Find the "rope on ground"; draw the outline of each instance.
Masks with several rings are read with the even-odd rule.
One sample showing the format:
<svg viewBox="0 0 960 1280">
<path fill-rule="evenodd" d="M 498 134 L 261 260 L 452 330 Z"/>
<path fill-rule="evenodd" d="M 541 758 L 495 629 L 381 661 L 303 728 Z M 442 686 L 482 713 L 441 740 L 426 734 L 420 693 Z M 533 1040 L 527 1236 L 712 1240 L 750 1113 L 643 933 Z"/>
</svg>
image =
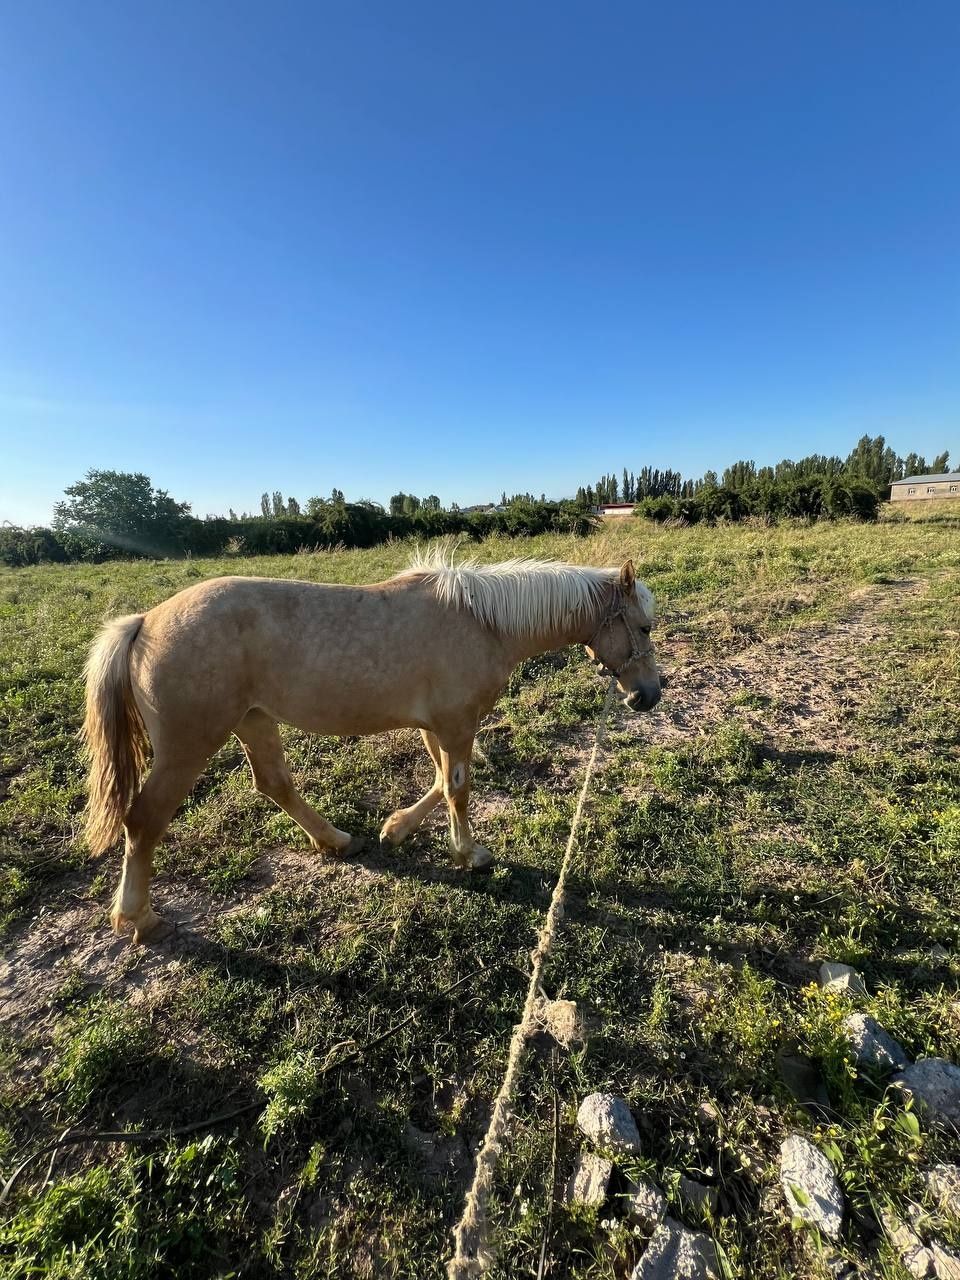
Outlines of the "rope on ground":
<svg viewBox="0 0 960 1280">
<path fill-rule="evenodd" d="M 463 1214 L 454 1232 L 455 1252 L 447 1267 L 449 1280 L 467 1280 L 488 1270 L 495 1260 L 490 1247 L 487 1211 L 497 1163 L 508 1128 L 511 1104 L 518 1078 L 524 1049 L 535 1023 L 541 974 L 562 917 L 567 876 L 572 862 L 579 827 L 616 687 L 615 680 L 611 680 L 598 723 L 592 752 L 586 769 L 565 852 L 548 910 L 535 947 L 531 953 L 532 968 L 521 1020 L 514 1028 L 505 1073 L 495 1101 L 489 1125 L 477 1158 L 473 1181 L 467 1193 Z"/>
</svg>

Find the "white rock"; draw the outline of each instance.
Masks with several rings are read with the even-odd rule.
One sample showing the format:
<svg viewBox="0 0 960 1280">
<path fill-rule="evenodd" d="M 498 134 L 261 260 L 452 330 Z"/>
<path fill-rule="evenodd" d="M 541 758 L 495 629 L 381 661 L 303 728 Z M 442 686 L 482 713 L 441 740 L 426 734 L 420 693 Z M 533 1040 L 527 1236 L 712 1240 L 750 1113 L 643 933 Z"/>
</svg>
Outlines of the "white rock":
<svg viewBox="0 0 960 1280">
<path fill-rule="evenodd" d="M 597 1207 L 603 1204 L 607 1196 L 609 1181 L 612 1174 L 613 1166 L 610 1160 L 592 1153 L 581 1153 L 565 1189 L 564 1199 L 567 1204 L 580 1204 Z"/>
<path fill-rule="evenodd" d="M 931 1251 L 925 1247 L 921 1239 L 894 1214 L 883 1212 L 881 1216 L 884 1229 L 892 1246 L 897 1252 L 904 1267 L 910 1275 L 918 1280 L 922 1280 L 934 1274 L 934 1257 Z"/>
<path fill-rule="evenodd" d="M 844 1023 L 845 1030 L 859 1062 L 885 1069 L 902 1070 L 909 1066 L 910 1060 L 903 1048 L 870 1016 L 857 1013 L 849 1016 Z"/>
<path fill-rule="evenodd" d="M 643 1255 L 631 1275 L 631 1280 L 720 1280 L 720 1267 L 715 1244 L 707 1234 L 690 1230 L 668 1218 L 656 1229 Z"/>
<path fill-rule="evenodd" d="M 925 1058 L 919 1060 L 893 1078 L 893 1083 L 905 1089 L 927 1110 L 931 1119 L 936 1122 L 945 1122 L 949 1125 L 960 1127 L 960 1068 L 942 1058 Z"/>
<path fill-rule="evenodd" d="M 637 1127 L 626 1101 L 613 1095 L 595 1092 L 584 1099 L 578 1111 L 577 1122 L 582 1132 L 597 1145 L 608 1148 L 636 1153 L 640 1152 L 640 1139 Z"/>
<path fill-rule="evenodd" d="M 934 1166 L 923 1175 L 929 1194 L 950 1214 L 960 1218 L 960 1165 L 941 1163 Z"/>
<path fill-rule="evenodd" d="M 844 1200 L 831 1163 L 823 1153 L 801 1134 L 791 1134 L 781 1144 L 780 1176 L 788 1209 L 792 1215 L 816 1226 L 832 1240 L 839 1234 L 844 1211 Z M 794 1193 L 794 1187 L 800 1190 L 800 1198 Z"/>
<path fill-rule="evenodd" d="M 665 1217 L 667 1209 L 667 1201 L 663 1192 L 653 1184 L 643 1181 L 631 1183 L 632 1190 L 624 1199 L 623 1213 L 628 1220 L 646 1230 L 651 1230 Z"/>
<path fill-rule="evenodd" d="M 819 972 L 819 981 L 822 988 L 843 993 L 855 997 L 866 997 L 868 994 L 861 975 L 851 967 L 840 963 L 830 962 L 824 962 L 821 966 Z"/>
<path fill-rule="evenodd" d="M 960 1280 L 960 1256 L 946 1249 L 936 1241 L 932 1241 L 929 1247 L 933 1260 L 934 1272 L 938 1280 Z"/>
</svg>

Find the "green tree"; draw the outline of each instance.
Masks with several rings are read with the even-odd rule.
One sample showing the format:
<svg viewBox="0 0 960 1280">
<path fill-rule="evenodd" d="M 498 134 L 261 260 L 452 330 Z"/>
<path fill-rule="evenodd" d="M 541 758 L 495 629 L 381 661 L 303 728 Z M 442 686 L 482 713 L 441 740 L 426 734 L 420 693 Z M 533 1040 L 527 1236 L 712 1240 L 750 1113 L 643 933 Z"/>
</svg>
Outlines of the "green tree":
<svg viewBox="0 0 960 1280">
<path fill-rule="evenodd" d="M 949 451 L 945 451 L 933 459 L 930 468 L 931 474 L 940 474 L 949 472 Z"/>
<path fill-rule="evenodd" d="M 65 499 L 55 504 L 53 526 L 55 530 L 75 536 L 85 544 L 89 554 L 99 555 L 109 548 L 116 548 L 139 555 L 160 556 L 175 554 L 182 548 L 182 538 L 190 511 L 190 504 L 177 502 L 165 491 L 153 488 L 149 477 L 144 474 L 92 469 L 86 473 L 86 478 L 65 489 Z"/>
<path fill-rule="evenodd" d="M 270 518 L 271 514 L 270 500 L 268 492 L 264 492 L 261 497 L 261 513 L 263 518 Z"/>
</svg>

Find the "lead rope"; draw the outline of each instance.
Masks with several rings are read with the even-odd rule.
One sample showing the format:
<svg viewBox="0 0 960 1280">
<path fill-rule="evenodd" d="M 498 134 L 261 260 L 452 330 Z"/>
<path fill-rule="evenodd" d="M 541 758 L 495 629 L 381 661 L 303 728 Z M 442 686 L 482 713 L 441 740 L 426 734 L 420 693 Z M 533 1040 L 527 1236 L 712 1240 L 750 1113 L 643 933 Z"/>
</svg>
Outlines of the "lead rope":
<svg viewBox="0 0 960 1280">
<path fill-rule="evenodd" d="M 585 773 L 564 856 L 546 916 L 535 947 L 531 953 L 532 969 L 521 1021 L 514 1027 L 506 1068 L 481 1149 L 478 1154 L 472 1184 L 466 1196 L 463 1214 L 454 1232 L 455 1252 L 447 1267 L 448 1280 L 467 1280 L 486 1271 L 495 1260 L 489 1245 L 487 1209 L 497 1163 L 508 1128 L 510 1107 L 519 1075 L 523 1051 L 536 1020 L 536 1006 L 542 971 L 563 914 L 566 880 L 572 862 L 577 834 L 602 741 L 616 686 L 615 680 L 611 679 L 598 723 L 592 751 Z"/>
</svg>

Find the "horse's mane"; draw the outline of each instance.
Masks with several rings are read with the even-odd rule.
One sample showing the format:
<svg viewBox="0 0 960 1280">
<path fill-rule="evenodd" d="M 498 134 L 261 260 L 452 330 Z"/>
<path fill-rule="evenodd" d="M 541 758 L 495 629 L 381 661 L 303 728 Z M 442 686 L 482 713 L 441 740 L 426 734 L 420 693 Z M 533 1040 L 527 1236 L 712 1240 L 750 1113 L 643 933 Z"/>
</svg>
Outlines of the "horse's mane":
<svg viewBox="0 0 960 1280">
<path fill-rule="evenodd" d="M 514 635 L 546 633 L 563 627 L 574 615 L 598 611 L 606 588 L 617 579 L 619 570 L 575 565 L 554 561 L 529 558 L 516 558 L 493 564 L 482 564 L 472 558 L 456 562 L 451 547 L 441 546 L 417 550 L 411 563 L 398 577 L 419 576 L 432 583 L 438 600 L 447 605 L 469 611 L 485 626 Z M 649 594 L 638 582 L 642 604 Z"/>
</svg>

